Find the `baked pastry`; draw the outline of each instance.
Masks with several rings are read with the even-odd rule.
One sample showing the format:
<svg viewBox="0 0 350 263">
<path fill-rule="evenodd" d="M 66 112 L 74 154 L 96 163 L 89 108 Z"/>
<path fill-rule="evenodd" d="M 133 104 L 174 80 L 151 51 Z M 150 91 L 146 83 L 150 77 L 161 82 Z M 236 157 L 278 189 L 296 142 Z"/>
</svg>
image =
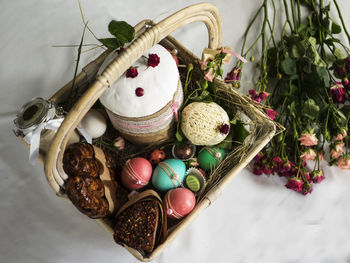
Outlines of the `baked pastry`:
<svg viewBox="0 0 350 263">
<path fill-rule="evenodd" d="M 114 214 L 121 205 L 126 201 L 123 197 L 127 194 L 117 182 L 115 179 L 116 169 L 116 162 L 112 160 L 111 154 L 106 153 L 101 149 L 86 143 L 77 143 L 69 145 L 65 151 L 63 159 L 63 169 L 68 174 L 68 178 L 65 182 L 65 190 L 68 197 L 77 209 L 91 218 L 102 218 L 108 215 Z"/>
<path fill-rule="evenodd" d="M 148 200 L 136 203 L 128 208 L 121 214 L 117 217 L 116 222 L 116 226 L 114 230 L 114 237 L 115 241 L 119 244 L 124 244 L 130 247 L 147 252 L 152 252 L 154 248 L 156 241 L 157 230 L 159 222 L 159 208 L 157 202 L 154 200 Z"/>
<path fill-rule="evenodd" d="M 105 195 L 103 182 L 98 178 L 87 176 L 72 176 L 74 177 L 69 177 L 65 184 L 66 193 L 68 197 L 77 208 L 81 212 L 85 214 L 91 218 L 101 218 L 106 216 L 108 212 L 109 206 L 107 200 L 104 196 Z"/>
<path fill-rule="evenodd" d="M 166 239 L 167 231 L 167 220 L 165 212 L 163 208 L 162 201 L 158 194 L 152 190 L 147 190 L 143 192 L 133 196 L 131 200 L 130 200 L 121 207 L 118 212 L 115 219 L 114 234 L 114 238 L 117 243 L 132 249 L 134 249 L 148 253 L 152 252 L 158 245 Z"/>
<path fill-rule="evenodd" d="M 100 98 L 101 103 L 105 108 L 114 127 L 128 140 L 135 143 L 145 144 L 168 139 L 173 133 L 169 132 L 175 119 L 177 119 L 177 110 L 181 107 L 183 100 L 183 93 L 176 63 L 169 51 L 160 45 L 155 45 L 140 58 L 108 89 L 104 92 Z M 107 65 L 102 65 L 102 68 Z"/>
</svg>

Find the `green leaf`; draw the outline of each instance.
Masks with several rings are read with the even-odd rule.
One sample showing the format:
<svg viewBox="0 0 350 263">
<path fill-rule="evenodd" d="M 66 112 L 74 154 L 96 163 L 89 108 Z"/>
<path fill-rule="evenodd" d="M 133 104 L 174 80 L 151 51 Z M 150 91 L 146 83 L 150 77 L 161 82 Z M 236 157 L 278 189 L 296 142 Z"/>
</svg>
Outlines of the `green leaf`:
<svg viewBox="0 0 350 263">
<path fill-rule="evenodd" d="M 306 50 L 306 54 L 305 54 L 307 58 L 309 58 L 312 63 L 318 66 L 322 66 L 325 67 L 326 65 L 326 64 L 320 57 L 318 51 L 317 53 L 316 42 L 317 42 L 315 38 L 314 37 L 310 37 L 308 40 L 309 45 L 307 49 Z"/>
<path fill-rule="evenodd" d="M 124 21 L 117 21 L 113 20 L 109 23 L 108 28 L 109 32 L 117 38 L 122 44 L 127 43 L 133 40 L 134 38 L 135 31 L 133 27 L 126 22 Z"/>
<path fill-rule="evenodd" d="M 336 22 L 332 20 L 331 31 L 332 34 L 337 34 L 341 33 L 341 29 L 340 25 L 336 23 Z"/>
<path fill-rule="evenodd" d="M 288 58 L 284 60 L 283 60 L 281 64 L 281 66 L 284 72 L 288 75 L 293 75 L 297 73 L 297 66 L 295 60 L 291 59 L 292 58 Z"/>
<path fill-rule="evenodd" d="M 288 108 L 289 110 L 291 115 L 295 118 L 296 118 L 297 113 L 295 105 L 295 101 L 293 101 L 289 106 L 288 104 Z"/>
<path fill-rule="evenodd" d="M 324 67 L 316 67 L 316 71 L 317 75 L 325 87 L 329 87 L 330 83 L 330 80 L 328 72 L 326 68 Z"/>
<path fill-rule="evenodd" d="M 227 136 L 222 142 L 215 146 L 222 149 L 228 150 L 228 151 L 232 149 L 233 145 L 232 146 L 233 138 L 233 133 L 232 128 L 230 132 Z"/>
<path fill-rule="evenodd" d="M 249 134 L 249 132 L 245 129 L 244 124 L 242 121 L 238 120 L 236 120 L 236 123 L 231 125 L 231 127 L 233 135 L 233 141 L 237 141 L 243 143 L 245 139 Z"/>
<path fill-rule="evenodd" d="M 118 39 L 114 38 L 100 38 L 102 39 L 98 39 L 103 45 L 110 49 L 116 49 L 120 47 L 122 45 Z"/>
<path fill-rule="evenodd" d="M 342 118 L 345 120 L 347 119 L 345 115 L 344 115 L 342 111 L 338 110 L 337 109 L 337 114 Z"/>
<path fill-rule="evenodd" d="M 342 52 L 339 48 L 334 47 L 333 53 L 337 60 L 341 60 L 346 58 L 345 57 Z"/>
<path fill-rule="evenodd" d="M 318 105 L 316 105 L 315 101 L 312 99 L 308 99 L 304 104 L 301 111 L 302 115 L 311 119 L 316 119 L 320 110 Z"/>
<path fill-rule="evenodd" d="M 297 45 L 293 45 L 291 50 L 291 54 L 293 58 L 300 58 L 302 54 L 300 53 L 298 48 Z"/>
<path fill-rule="evenodd" d="M 183 137 L 179 131 L 177 131 L 175 135 L 176 138 L 178 142 L 181 142 L 183 139 Z"/>
</svg>

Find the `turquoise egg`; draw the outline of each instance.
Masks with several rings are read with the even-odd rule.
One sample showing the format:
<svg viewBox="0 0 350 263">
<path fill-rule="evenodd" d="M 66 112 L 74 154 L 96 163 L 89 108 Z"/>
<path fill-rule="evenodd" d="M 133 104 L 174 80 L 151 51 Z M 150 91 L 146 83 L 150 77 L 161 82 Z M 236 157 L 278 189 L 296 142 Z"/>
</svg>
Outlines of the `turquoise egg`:
<svg viewBox="0 0 350 263">
<path fill-rule="evenodd" d="M 168 159 L 159 163 L 153 172 L 152 179 L 152 183 L 155 188 L 160 191 L 167 191 L 174 188 L 179 187 L 182 183 L 184 179 L 186 171 L 186 166 L 184 162 L 178 159 Z"/>
</svg>

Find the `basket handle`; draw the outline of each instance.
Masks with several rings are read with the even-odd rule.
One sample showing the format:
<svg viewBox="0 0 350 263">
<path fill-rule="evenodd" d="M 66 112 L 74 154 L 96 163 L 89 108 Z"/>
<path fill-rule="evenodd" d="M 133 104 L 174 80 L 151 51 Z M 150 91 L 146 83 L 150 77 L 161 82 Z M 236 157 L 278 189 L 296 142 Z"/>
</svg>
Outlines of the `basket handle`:
<svg viewBox="0 0 350 263">
<path fill-rule="evenodd" d="M 220 16 L 217 8 L 213 5 L 209 3 L 200 3 L 185 8 L 166 18 L 157 24 L 153 25 L 142 34 L 135 39 L 132 44 L 121 53 L 105 70 L 96 80 L 92 86 L 88 89 L 72 108 L 65 118 L 57 132 L 51 144 L 45 160 L 44 168 L 46 177 L 50 185 L 57 194 L 61 194 L 64 181 L 66 175 L 63 170 L 62 165 L 63 154 L 70 136 L 81 120 L 88 111 L 108 87 L 116 80 L 146 51 L 177 29 L 187 24 L 195 22 L 202 22 L 206 25 L 209 36 L 208 48 L 217 49 L 221 47 L 221 38 L 222 34 L 221 29 L 222 25 Z M 141 23 L 134 27 L 139 28 Z"/>
</svg>

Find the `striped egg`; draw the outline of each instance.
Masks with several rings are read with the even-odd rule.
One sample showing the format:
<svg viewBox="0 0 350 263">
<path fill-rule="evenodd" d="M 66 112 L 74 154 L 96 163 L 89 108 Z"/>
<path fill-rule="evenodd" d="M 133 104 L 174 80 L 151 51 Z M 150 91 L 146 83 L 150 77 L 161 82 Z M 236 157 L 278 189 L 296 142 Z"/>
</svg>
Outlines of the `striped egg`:
<svg viewBox="0 0 350 263">
<path fill-rule="evenodd" d="M 196 202 L 194 194 L 189 190 L 185 188 L 176 188 L 178 189 L 173 189 L 167 192 L 166 196 L 164 198 L 164 204 L 166 209 L 167 217 L 175 219 L 179 219 L 183 217 L 192 211 L 194 207 Z"/>
<path fill-rule="evenodd" d="M 152 174 L 152 166 L 150 162 L 146 159 L 141 157 L 134 157 L 136 158 L 129 159 L 125 164 L 122 169 L 121 178 L 123 185 L 127 188 L 131 190 L 136 190 L 141 188 L 147 185 L 149 182 L 151 178 Z"/>
<path fill-rule="evenodd" d="M 184 162 L 178 159 L 167 159 L 166 161 L 160 162 L 153 172 L 152 179 L 152 183 L 155 188 L 160 191 L 167 191 L 171 189 L 179 187 L 182 183 L 184 179 L 186 172 L 186 166 Z"/>
</svg>

